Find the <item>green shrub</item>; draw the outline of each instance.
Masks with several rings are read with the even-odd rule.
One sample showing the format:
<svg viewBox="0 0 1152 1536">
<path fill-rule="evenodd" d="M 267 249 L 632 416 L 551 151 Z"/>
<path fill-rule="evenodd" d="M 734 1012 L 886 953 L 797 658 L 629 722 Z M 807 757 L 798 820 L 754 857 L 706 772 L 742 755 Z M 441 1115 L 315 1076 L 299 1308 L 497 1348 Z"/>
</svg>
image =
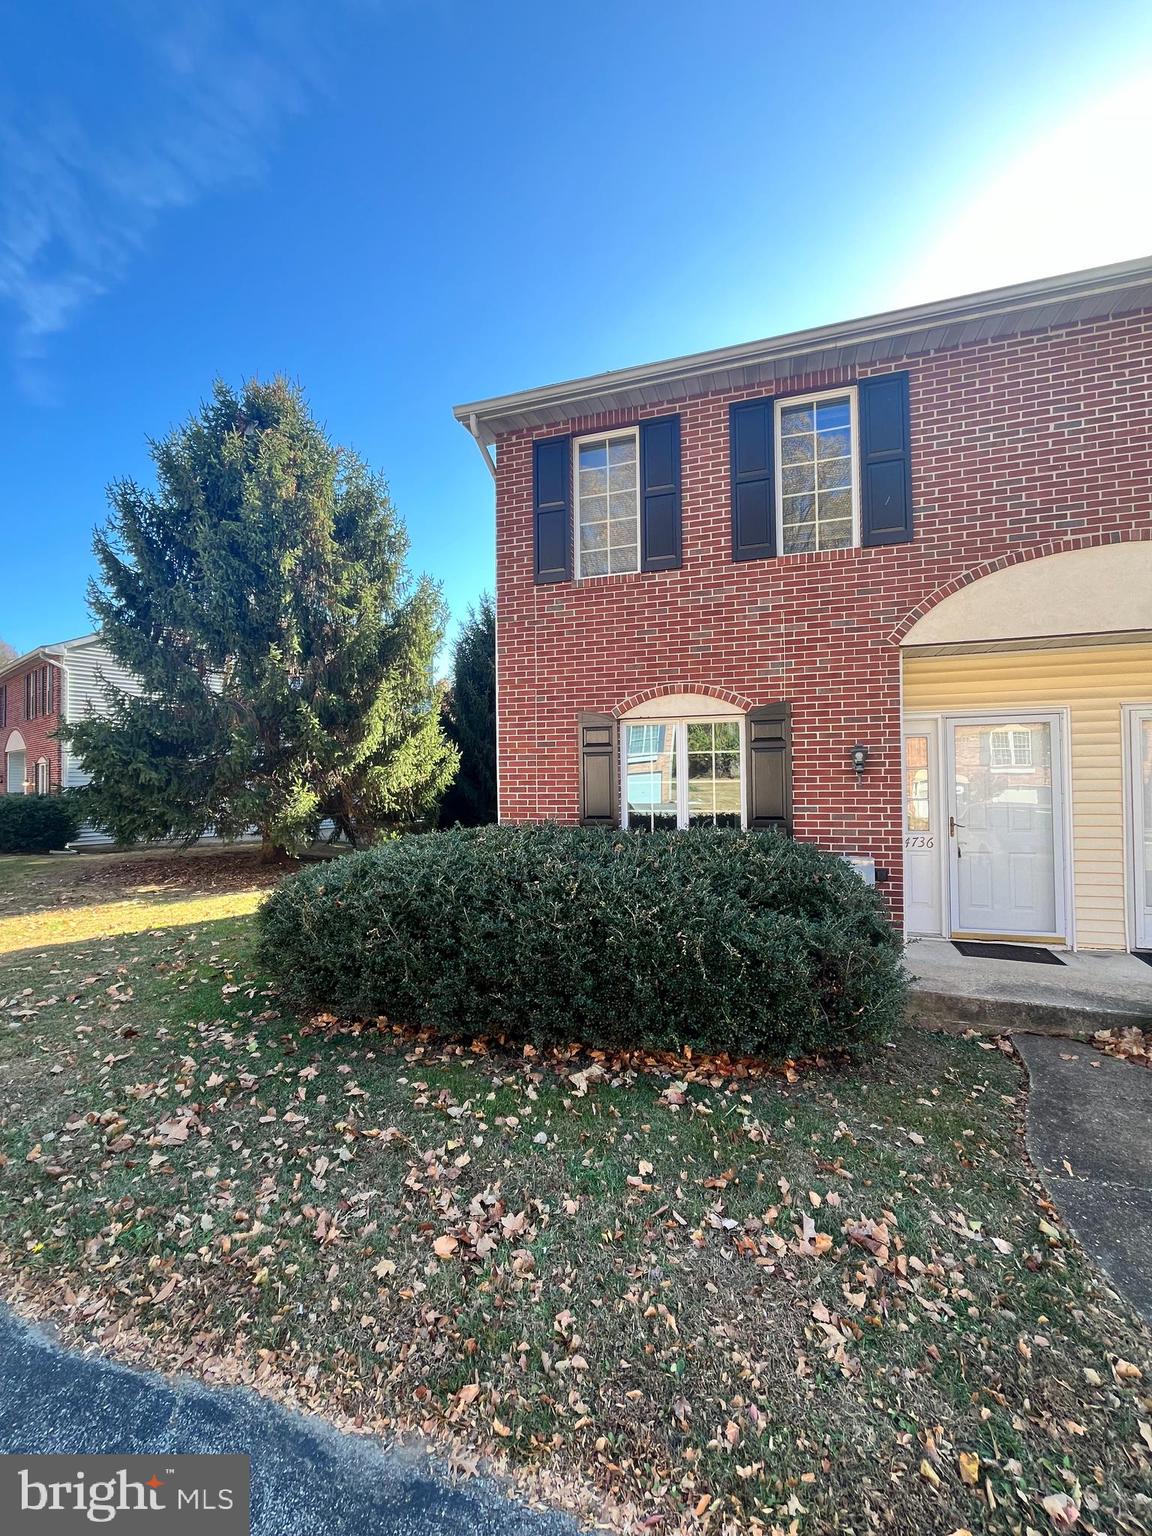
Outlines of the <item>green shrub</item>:
<svg viewBox="0 0 1152 1536">
<path fill-rule="evenodd" d="M 543 1044 L 584 1043 L 605 1048 L 695 1049 L 779 1057 L 863 1044 L 892 1026 L 901 1014 L 905 986 L 900 943 L 877 898 L 839 858 L 771 834 L 717 831 L 641 834 L 539 825 L 458 829 L 412 837 L 303 871 L 276 889 L 259 912 L 261 957 L 291 1002 L 353 1016 L 379 1016 L 453 1036 L 504 1035 Z"/>
<path fill-rule="evenodd" d="M 0 795 L 0 853 L 41 853 L 62 848 L 78 834 L 80 819 L 69 794 L 51 795 Z"/>
</svg>

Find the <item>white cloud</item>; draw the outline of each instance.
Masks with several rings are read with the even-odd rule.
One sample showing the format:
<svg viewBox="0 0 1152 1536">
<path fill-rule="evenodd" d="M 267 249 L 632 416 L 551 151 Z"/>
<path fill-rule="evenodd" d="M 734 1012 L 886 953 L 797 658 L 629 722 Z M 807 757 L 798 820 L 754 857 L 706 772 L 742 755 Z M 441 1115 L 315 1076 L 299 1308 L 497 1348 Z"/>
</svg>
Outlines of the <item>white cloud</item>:
<svg viewBox="0 0 1152 1536">
<path fill-rule="evenodd" d="M 224 0 L 188 0 L 169 15 L 123 0 L 115 14 L 124 41 L 148 70 L 146 100 L 124 112 L 83 113 L 71 104 L 30 100 L 21 114 L 10 108 L 0 120 L 0 296 L 15 314 L 15 350 L 25 384 L 34 389 L 49 338 L 65 330 L 84 306 L 123 280 L 131 261 L 165 212 L 192 204 L 217 189 L 258 174 L 284 120 L 302 110 L 320 83 L 321 38 L 310 34 L 306 5 L 269 7 L 264 28 Z M 117 82 L 111 57 L 100 62 L 110 70 L 109 89 L 133 89 L 132 82 Z"/>
<path fill-rule="evenodd" d="M 1146 71 L 1072 108 L 1021 146 L 1006 142 L 1003 155 L 984 168 L 953 216 L 935 228 L 900 276 L 891 303 L 912 304 L 1149 254 L 1152 244 L 1152 75 Z"/>
</svg>

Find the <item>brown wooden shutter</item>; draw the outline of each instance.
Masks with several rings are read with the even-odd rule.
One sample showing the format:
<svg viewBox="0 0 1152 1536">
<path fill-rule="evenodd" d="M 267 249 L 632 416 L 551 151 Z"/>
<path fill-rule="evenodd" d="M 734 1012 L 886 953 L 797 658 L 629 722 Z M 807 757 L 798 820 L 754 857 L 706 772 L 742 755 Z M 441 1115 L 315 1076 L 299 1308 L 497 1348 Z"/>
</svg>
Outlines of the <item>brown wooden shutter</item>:
<svg viewBox="0 0 1152 1536">
<path fill-rule="evenodd" d="M 776 830 L 791 835 L 791 764 L 789 707 L 786 702 L 753 708 L 748 713 L 746 731 L 748 828 L 755 830 Z"/>
<path fill-rule="evenodd" d="M 579 777 L 579 807 L 581 824 L 588 826 L 615 827 L 619 825 L 618 794 L 618 724 L 612 715 L 585 713 L 578 717 Z"/>
</svg>

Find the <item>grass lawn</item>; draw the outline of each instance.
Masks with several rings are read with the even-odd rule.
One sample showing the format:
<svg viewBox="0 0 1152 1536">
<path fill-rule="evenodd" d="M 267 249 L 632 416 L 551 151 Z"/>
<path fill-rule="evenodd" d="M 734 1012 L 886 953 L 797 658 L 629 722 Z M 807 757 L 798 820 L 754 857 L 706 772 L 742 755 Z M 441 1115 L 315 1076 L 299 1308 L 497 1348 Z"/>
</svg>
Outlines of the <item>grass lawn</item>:
<svg viewBox="0 0 1152 1536">
<path fill-rule="evenodd" d="M 984 1042 L 904 1032 L 859 1070 L 806 1065 L 786 1074 L 753 1073 L 715 1062 L 658 1063 L 439 1044 L 379 1027 L 286 1017 L 250 958 L 258 866 L 193 855 L 179 859 L 0 860 L 0 1241 L 9 1295 L 79 1338 L 134 1359 L 243 1379 L 374 1430 L 417 1430 L 450 1443 L 458 1465 L 485 1452 L 596 1518 L 647 1530 L 942 1533 L 1070 1530 L 1140 1533 L 1152 1527 L 1152 1339 L 1100 1282 L 1047 1203 L 1021 1146 L 1024 1077 L 1014 1057 Z"/>
</svg>

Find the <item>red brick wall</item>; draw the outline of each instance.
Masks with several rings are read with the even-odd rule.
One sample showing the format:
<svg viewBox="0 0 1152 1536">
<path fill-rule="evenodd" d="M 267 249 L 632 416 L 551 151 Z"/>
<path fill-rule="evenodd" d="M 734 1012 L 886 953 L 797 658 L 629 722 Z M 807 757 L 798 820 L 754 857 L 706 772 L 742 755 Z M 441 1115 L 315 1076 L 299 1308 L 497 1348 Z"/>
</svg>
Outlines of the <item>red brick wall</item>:
<svg viewBox="0 0 1152 1536">
<path fill-rule="evenodd" d="M 533 585 L 531 438 L 561 431 L 557 427 L 506 434 L 497 446 L 497 587 L 501 817 L 512 820 L 577 817 L 576 714 L 610 710 L 649 687 L 724 688 L 758 703 L 787 699 L 792 703 L 795 832 L 839 852 L 870 853 L 887 870 L 894 917 L 901 916 L 900 668 L 893 632 L 944 588 L 962 585 L 979 567 L 1104 541 L 1152 537 L 1152 311 L 1111 321 L 1089 322 L 872 366 L 796 377 L 772 394 L 828 387 L 904 367 L 910 372 L 915 538 L 911 544 L 732 563 L 730 544 L 728 404 L 769 392 L 763 389 L 693 398 L 682 404 L 683 567 L 677 571 L 590 579 L 582 584 Z M 662 405 L 640 411 L 574 418 L 573 433 L 616 426 L 675 408 Z M 848 759 L 856 740 L 871 750 L 867 773 L 858 785 Z"/>
<path fill-rule="evenodd" d="M 50 736 L 59 727 L 62 678 L 61 669 L 50 664 L 52 675 L 52 712 L 32 720 L 25 718 L 25 677 L 44 662 L 5 677 L 0 686 L 7 689 L 7 723 L 0 728 L 0 793 L 7 787 L 5 754 L 9 737 L 18 730 L 26 745 L 26 771 L 28 779 L 35 783 L 35 764 L 40 757 L 47 758 L 49 765 L 50 789 L 55 792 L 61 785 L 61 744 Z"/>
</svg>

